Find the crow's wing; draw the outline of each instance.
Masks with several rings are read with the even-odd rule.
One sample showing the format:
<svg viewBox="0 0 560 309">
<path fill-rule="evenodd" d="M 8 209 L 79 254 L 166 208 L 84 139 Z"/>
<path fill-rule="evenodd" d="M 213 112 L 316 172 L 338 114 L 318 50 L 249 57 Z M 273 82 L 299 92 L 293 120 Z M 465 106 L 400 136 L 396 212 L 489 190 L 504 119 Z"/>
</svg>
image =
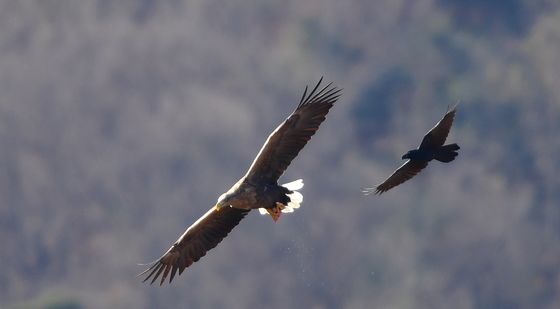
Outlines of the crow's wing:
<svg viewBox="0 0 560 309">
<path fill-rule="evenodd" d="M 420 145 L 419 149 L 436 149 L 444 144 L 454 120 L 457 104 L 452 109 L 448 110 L 444 116 L 424 137 Z"/>
<path fill-rule="evenodd" d="M 363 192 L 367 195 L 373 193 L 377 194 L 381 194 L 398 185 L 410 179 L 420 172 L 420 171 L 426 167 L 428 163 L 425 161 L 409 160 L 392 173 L 393 174 L 382 183 L 378 185 L 374 188 L 366 188 Z"/>
</svg>

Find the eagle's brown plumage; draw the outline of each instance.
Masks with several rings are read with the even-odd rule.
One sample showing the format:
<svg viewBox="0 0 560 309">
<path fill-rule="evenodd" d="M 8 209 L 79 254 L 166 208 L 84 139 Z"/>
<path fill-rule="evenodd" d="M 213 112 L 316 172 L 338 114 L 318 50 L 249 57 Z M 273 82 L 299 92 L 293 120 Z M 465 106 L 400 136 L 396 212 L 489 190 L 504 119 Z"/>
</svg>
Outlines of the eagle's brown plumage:
<svg viewBox="0 0 560 309">
<path fill-rule="evenodd" d="M 327 114 L 340 95 L 340 90 L 333 88 L 329 88 L 332 82 L 318 92 L 316 92 L 321 82 L 319 82 L 306 98 L 307 86 L 297 108 L 282 124 L 278 126 L 268 138 L 249 169 L 245 177 L 250 181 L 255 182 L 259 182 L 272 183 L 276 182 L 299 152 L 316 132 L 319 128 L 320 124 L 324 121 Z"/>
<path fill-rule="evenodd" d="M 169 283 L 172 281 L 177 271 L 180 275 L 185 269 L 205 255 L 207 251 L 217 246 L 217 245 L 246 215 L 250 211 L 228 207 L 218 211 L 213 207 L 187 229 L 163 256 L 142 273 L 139 276 L 149 273 L 144 281 L 148 280 L 152 277 L 151 284 L 162 274 L 160 285 L 161 284 L 170 273 Z"/>
<path fill-rule="evenodd" d="M 295 110 L 283 123 L 278 126 L 268 138 L 246 174 L 229 190 L 219 198 L 218 203 L 186 230 L 183 234 L 160 259 L 150 265 L 140 276 L 147 274 L 144 281 L 150 280 L 153 284 L 159 277 L 161 286 L 168 276 L 170 283 L 178 271 L 179 275 L 193 263 L 197 261 L 226 237 L 229 232 L 244 218 L 251 209 L 263 208 L 275 210 L 279 207 L 293 209 L 299 207 L 302 197 L 297 191 L 304 183 L 300 180 L 281 186 L 277 184 L 277 180 L 284 172 L 294 158 L 316 132 L 331 108 L 341 94 L 341 90 L 334 87 L 329 84 L 318 91 L 322 78 L 308 95 L 306 88 L 298 106 Z"/>
</svg>

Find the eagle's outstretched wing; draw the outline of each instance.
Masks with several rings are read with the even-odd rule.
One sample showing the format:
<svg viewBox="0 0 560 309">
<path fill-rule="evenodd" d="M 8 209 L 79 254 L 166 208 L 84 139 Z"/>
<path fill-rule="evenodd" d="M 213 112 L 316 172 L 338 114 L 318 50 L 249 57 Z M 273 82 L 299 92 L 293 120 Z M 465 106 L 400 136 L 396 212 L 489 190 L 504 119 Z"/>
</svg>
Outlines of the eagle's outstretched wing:
<svg viewBox="0 0 560 309">
<path fill-rule="evenodd" d="M 322 78 L 319 82 L 307 96 L 307 86 L 299 104 L 293 113 L 271 133 L 262 147 L 245 176 L 247 180 L 257 183 L 275 183 L 284 172 L 291 162 L 297 155 L 319 128 L 320 124 L 324 121 L 327 114 L 333 105 L 341 95 L 341 90 L 331 86 L 332 82 L 318 91 Z"/>
<path fill-rule="evenodd" d="M 307 87 L 297 108 L 269 137 L 253 162 L 244 178 L 254 183 L 263 185 L 276 181 L 319 127 L 328 112 L 340 95 L 340 90 L 329 84 L 318 91 L 322 78 L 311 92 L 307 96 Z M 148 269 L 138 276 L 147 275 L 144 281 L 151 280 L 153 284 L 161 275 L 160 286 L 169 275 L 169 282 L 171 282 L 178 271 L 180 275 L 188 266 L 197 261 L 220 242 L 246 215 L 250 211 L 228 207 L 223 207 L 218 211 L 213 207 L 185 231 L 182 235 L 162 257 L 150 265 Z"/>
<path fill-rule="evenodd" d="M 230 207 L 223 208 L 218 211 L 214 207 L 208 211 L 185 231 L 166 253 L 138 276 L 148 275 L 143 281 L 151 279 L 151 283 L 155 282 L 161 274 L 160 286 L 170 273 L 169 282 L 172 281 L 177 271 L 181 274 L 185 268 L 189 267 L 192 263 L 197 261 L 226 237 L 231 230 L 245 217 L 249 210 L 243 210 Z"/>
<path fill-rule="evenodd" d="M 447 111 L 443 118 L 425 135 L 418 149 L 435 149 L 443 145 L 449 133 L 454 120 L 457 104 L 454 107 Z"/>
<path fill-rule="evenodd" d="M 378 185 L 374 188 L 366 188 L 362 191 L 367 195 L 373 193 L 377 194 L 381 194 L 398 185 L 410 179 L 419 173 L 423 169 L 428 165 L 427 161 L 409 160 L 392 173 L 393 174 L 382 183 Z"/>
</svg>

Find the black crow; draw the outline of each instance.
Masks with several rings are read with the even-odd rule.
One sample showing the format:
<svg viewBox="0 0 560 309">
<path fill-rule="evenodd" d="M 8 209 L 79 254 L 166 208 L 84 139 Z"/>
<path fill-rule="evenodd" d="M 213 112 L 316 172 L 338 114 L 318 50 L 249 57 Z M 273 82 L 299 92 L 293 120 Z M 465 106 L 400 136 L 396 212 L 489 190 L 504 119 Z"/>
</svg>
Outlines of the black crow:
<svg viewBox="0 0 560 309">
<path fill-rule="evenodd" d="M 419 147 L 409 151 L 401 157 L 409 160 L 392 173 L 393 174 L 382 183 L 373 188 L 365 188 L 363 192 L 367 195 L 372 193 L 381 194 L 398 185 L 412 178 L 428 165 L 428 163 L 434 159 L 441 162 L 448 163 L 454 160 L 457 155 L 460 148 L 456 143 L 443 145 L 447 137 L 453 122 L 455 115 L 457 106 L 454 106 L 452 109 L 448 110 L 444 116 L 424 137 Z"/>
</svg>

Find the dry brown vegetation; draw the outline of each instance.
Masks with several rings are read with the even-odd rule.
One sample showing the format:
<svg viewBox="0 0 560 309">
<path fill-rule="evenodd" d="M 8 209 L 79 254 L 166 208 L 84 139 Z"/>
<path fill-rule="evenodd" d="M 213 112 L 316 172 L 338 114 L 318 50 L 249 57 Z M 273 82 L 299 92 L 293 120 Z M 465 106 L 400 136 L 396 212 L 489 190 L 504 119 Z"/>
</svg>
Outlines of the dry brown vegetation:
<svg viewBox="0 0 560 309">
<path fill-rule="evenodd" d="M 59 305 L 95 308 L 560 308 L 560 137 L 560 7 L 552 0 L 475 1 L 440 0 L 220 1 L 27 1 L 0 1 L 0 262 L 0 307 L 42 307 L 41 301 L 55 295 Z M 294 109 L 305 84 L 314 84 L 322 74 L 344 89 L 344 95 L 318 133 L 291 166 L 283 180 L 305 178 L 303 208 L 276 223 L 253 213 L 221 244 L 166 288 L 148 287 L 133 277 L 144 268 L 135 265 L 158 257 L 174 239 L 243 174 L 270 131 Z M 460 157 L 450 165 L 434 164 L 417 178 L 380 197 L 363 197 L 359 189 L 379 182 L 397 166 L 402 153 L 411 148 L 452 103 L 462 102 L 449 140 L 461 144 Z"/>
</svg>

